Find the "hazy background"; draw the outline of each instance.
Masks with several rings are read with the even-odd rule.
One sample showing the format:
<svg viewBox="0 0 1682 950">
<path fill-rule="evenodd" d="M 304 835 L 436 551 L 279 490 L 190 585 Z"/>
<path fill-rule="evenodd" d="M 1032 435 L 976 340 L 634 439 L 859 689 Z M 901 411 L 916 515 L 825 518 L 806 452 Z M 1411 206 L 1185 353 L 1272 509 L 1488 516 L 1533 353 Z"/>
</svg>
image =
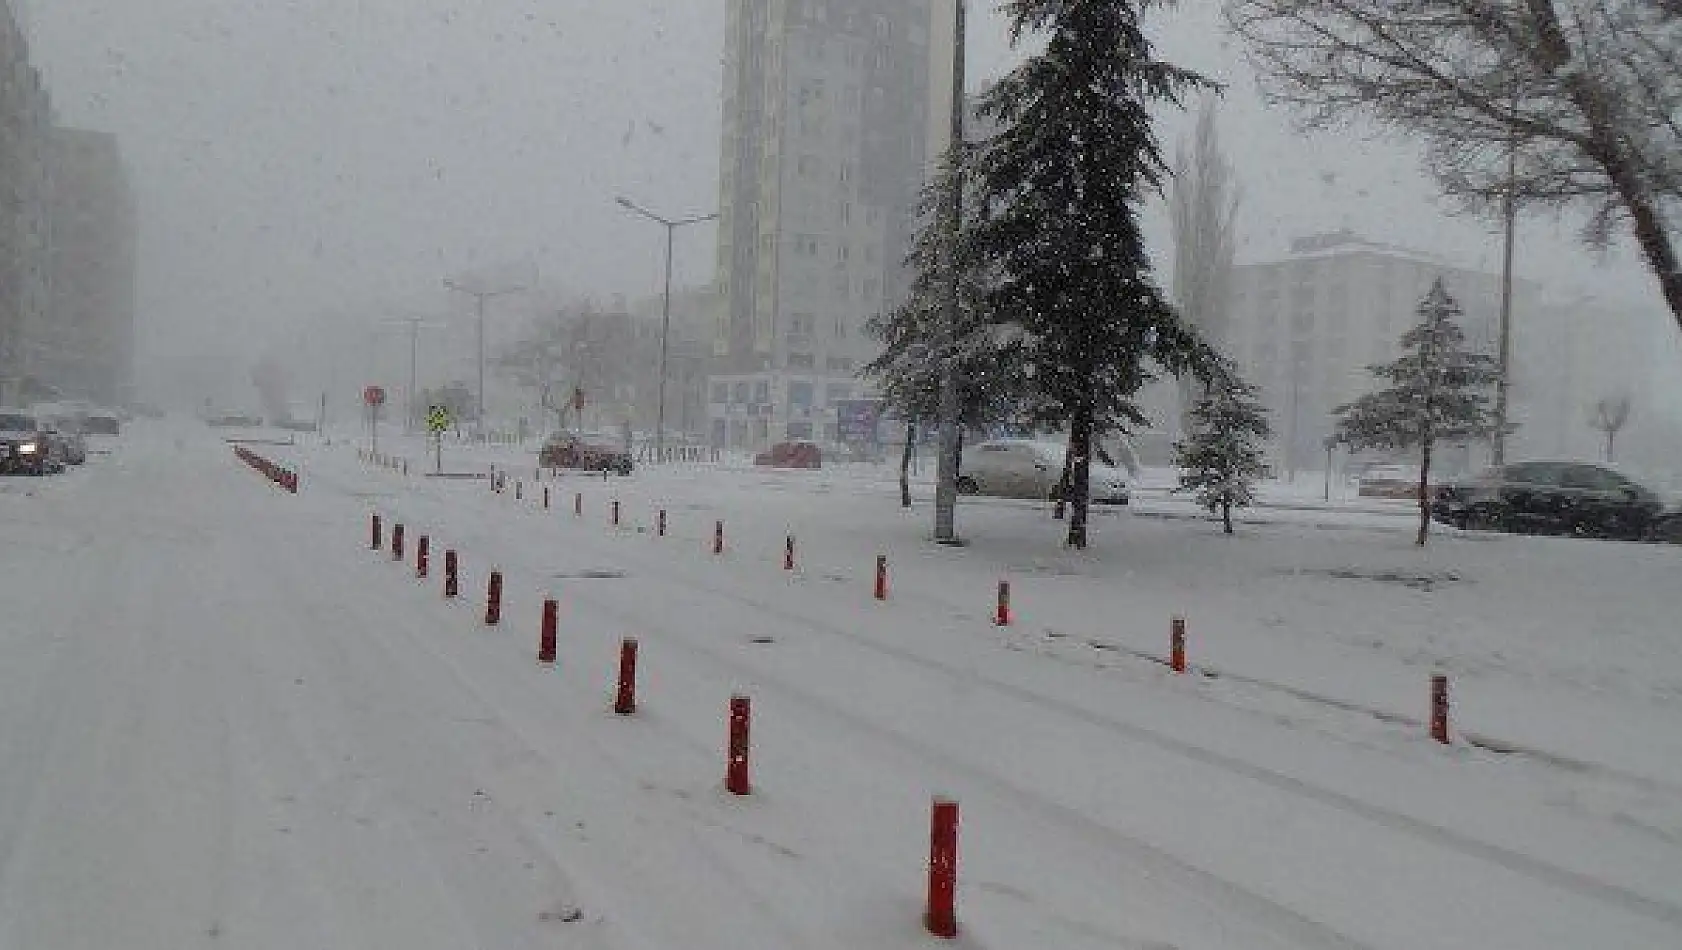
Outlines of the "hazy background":
<svg viewBox="0 0 1682 950">
<path fill-rule="evenodd" d="M 52 0 L 29 5 L 30 28 L 62 122 L 118 132 L 134 177 L 141 215 L 138 382 L 163 399 L 245 398 L 249 366 L 265 350 L 308 346 L 407 358 L 407 342 L 377 322 L 393 313 L 464 314 L 470 302 L 443 294 L 440 278 L 480 267 L 536 270 L 546 286 L 571 292 L 636 297 L 659 289 L 663 234 L 613 205 L 618 192 L 673 215 L 714 210 L 717 201 L 718 131 L 725 0 Z M 1198 0 L 1157 19 L 1166 54 L 1232 84 L 1221 125 L 1246 190 L 1240 260 L 1282 254 L 1293 236 L 1342 226 L 1494 271 L 1500 245 L 1487 222 L 1445 218 L 1405 144 L 1367 141 L 1354 134 L 1307 141 L 1291 130 L 1291 115 L 1261 105 L 1236 48 L 1224 39 L 1215 0 Z M 1519 269 L 1557 293 L 1585 290 L 1619 302 L 1666 347 L 1675 347 L 1651 280 L 1625 247 L 1601 260 L 1574 242 L 1576 222 L 1528 219 L 1523 226 Z M 1002 21 L 980 2 L 972 27 L 972 81 L 994 77 L 1012 62 Z M 712 278 L 713 244 L 698 228 L 679 245 L 679 280 L 698 284 Z M 1162 129 L 1169 147 L 1184 125 L 1177 116 Z M 1159 215 L 1153 230 L 1160 255 L 1167 235 Z M 1666 394 L 1682 408 L 1682 386 Z"/>
</svg>

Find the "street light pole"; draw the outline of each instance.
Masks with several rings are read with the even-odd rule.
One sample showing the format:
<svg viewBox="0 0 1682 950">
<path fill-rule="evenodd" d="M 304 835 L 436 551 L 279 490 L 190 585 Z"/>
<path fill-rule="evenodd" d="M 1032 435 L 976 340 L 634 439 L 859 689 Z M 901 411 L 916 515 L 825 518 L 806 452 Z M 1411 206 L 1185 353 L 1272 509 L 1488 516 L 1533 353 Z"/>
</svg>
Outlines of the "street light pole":
<svg viewBox="0 0 1682 950">
<path fill-rule="evenodd" d="M 966 0 L 955 0 L 949 152 L 955 166 L 951 171 L 956 176 L 946 212 L 946 240 L 943 254 L 946 269 L 945 334 L 949 342 L 956 343 L 960 315 L 960 278 L 957 257 L 957 243 L 963 224 L 963 181 L 966 173 L 961 166 L 966 124 L 965 74 L 967 17 Z M 953 349 L 949 350 L 947 364 L 942 368 L 938 407 L 939 442 L 933 537 L 938 544 L 961 544 L 956 531 L 956 512 L 961 410 L 958 389 L 957 369 L 952 360 Z"/>
<path fill-rule="evenodd" d="M 475 290 L 464 286 L 452 279 L 447 278 L 443 281 L 445 288 L 475 297 L 477 304 L 477 370 L 478 382 L 476 398 L 476 426 L 477 434 L 482 437 L 484 433 L 485 395 L 485 303 L 487 299 L 510 294 L 522 292 L 526 288 L 514 286 L 493 290 L 481 289 Z"/>
<path fill-rule="evenodd" d="M 658 390 L 656 420 L 655 461 L 664 461 L 664 425 L 668 368 L 669 340 L 675 235 L 678 228 L 714 220 L 720 216 L 717 212 L 681 219 L 668 219 L 644 208 L 627 198 L 620 196 L 615 199 L 619 205 L 666 228 L 666 245 Z"/>
</svg>

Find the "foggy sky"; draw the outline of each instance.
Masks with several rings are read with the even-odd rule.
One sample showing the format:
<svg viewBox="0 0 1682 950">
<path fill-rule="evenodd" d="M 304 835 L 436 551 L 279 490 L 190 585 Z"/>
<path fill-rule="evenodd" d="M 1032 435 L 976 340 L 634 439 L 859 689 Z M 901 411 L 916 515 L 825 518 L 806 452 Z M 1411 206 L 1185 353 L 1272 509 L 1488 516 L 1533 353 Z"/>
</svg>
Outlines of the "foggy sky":
<svg viewBox="0 0 1682 950">
<path fill-rule="evenodd" d="M 389 307 L 438 313 L 465 306 L 440 292 L 439 279 L 483 265 L 530 261 L 547 285 L 603 296 L 654 293 L 661 277 L 662 231 L 613 205 L 620 192 L 669 215 L 714 211 L 717 199 L 719 105 L 725 0 L 56 0 L 31 6 L 31 30 L 62 122 L 118 132 L 134 177 L 142 216 L 140 334 L 143 386 L 212 357 L 247 365 L 263 350 L 330 321 L 361 333 Z M 1165 53 L 1231 84 L 1221 124 L 1245 188 L 1240 258 L 1279 255 L 1294 235 L 1343 226 L 1494 270 L 1499 259 L 1494 229 L 1484 222 L 1445 220 L 1410 148 L 1346 136 L 1305 140 L 1292 131 L 1290 114 L 1262 107 L 1236 51 L 1217 30 L 1218 3 L 1199 1 L 1159 18 Z M 1626 249 L 1602 265 L 1573 241 L 1575 223 L 1540 220 L 1524 224 L 1520 272 L 1657 307 L 1653 283 Z M 981 14 L 972 19 L 971 80 L 997 75 L 1011 62 L 999 18 Z M 714 247 L 704 227 L 680 238 L 677 273 L 685 283 L 711 279 Z M 1162 130 L 1169 146 L 1189 123 L 1172 120 Z M 1159 214 L 1153 224 L 1160 260 L 1165 231 Z"/>
</svg>

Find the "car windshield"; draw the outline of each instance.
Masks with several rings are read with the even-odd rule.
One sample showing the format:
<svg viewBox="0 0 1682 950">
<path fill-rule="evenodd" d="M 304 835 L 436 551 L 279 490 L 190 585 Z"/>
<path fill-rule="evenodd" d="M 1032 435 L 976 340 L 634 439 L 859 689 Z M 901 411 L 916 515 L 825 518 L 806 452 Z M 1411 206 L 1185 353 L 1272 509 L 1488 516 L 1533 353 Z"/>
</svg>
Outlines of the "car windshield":
<svg viewBox="0 0 1682 950">
<path fill-rule="evenodd" d="M 1682 0 L 0 0 L 0 950 L 1286 949 L 1682 950 L 1682 497 L 1682 335 Z"/>
</svg>

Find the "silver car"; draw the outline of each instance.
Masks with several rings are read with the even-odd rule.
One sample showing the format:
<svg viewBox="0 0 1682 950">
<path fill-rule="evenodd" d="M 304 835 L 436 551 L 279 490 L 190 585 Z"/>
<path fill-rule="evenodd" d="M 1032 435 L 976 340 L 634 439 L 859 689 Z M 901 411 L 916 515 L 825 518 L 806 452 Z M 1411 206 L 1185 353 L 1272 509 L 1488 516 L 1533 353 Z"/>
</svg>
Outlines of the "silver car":
<svg viewBox="0 0 1682 950">
<path fill-rule="evenodd" d="M 1003 439 L 983 442 L 965 451 L 958 487 L 962 493 L 1050 501 L 1057 497 L 1067 447 L 1059 442 L 1022 439 Z M 1126 471 L 1095 459 L 1090 468 L 1090 498 L 1094 503 L 1126 505 L 1130 500 L 1130 487 Z"/>
</svg>

